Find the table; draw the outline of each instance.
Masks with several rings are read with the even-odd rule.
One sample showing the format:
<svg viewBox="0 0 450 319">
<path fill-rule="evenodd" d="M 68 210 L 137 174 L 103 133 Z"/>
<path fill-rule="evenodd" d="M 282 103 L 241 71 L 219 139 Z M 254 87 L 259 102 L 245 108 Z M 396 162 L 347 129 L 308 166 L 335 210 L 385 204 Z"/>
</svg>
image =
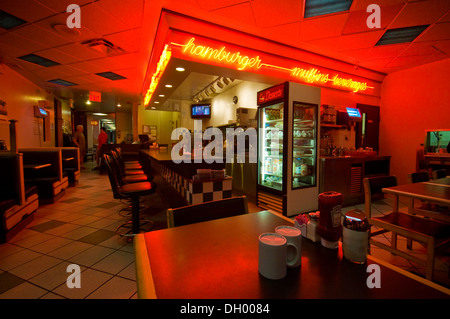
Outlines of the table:
<svg viewBox="0 0 450 319">
<path fill-rule="evenodd" d="M 233 217 L 138 234 L 134 238 L 135 243 L 138 298 L 187 299 L 235 299 L 322 298 L 450 298 L 450 290 L 438 286 L 419 277 L 396 269 L 370 256 L 367 264 L 379 264 L 380 270 L 381 288 L 368 288 L 366 283 L 368 276 L 367 265 L 355 264 L 343 258 L 342 249 L 329 249 L 302 237 L 302 264 L 300 268 L 288 269 L 286 277 L 280 280 L 268 280 L 258 273 L 258 236 L 264 232 L 273 232 L 277 225 L 293 225 L 292 220 L 270 211 L 262 211 Z"/>
<path fill-rule="evenodd" d="M 423 183 L 428 184 L 432 184 L 437 185 L 446 186 L 450 187 L 450 177 L 445 177 L 443 178 L 437 179 L 435 180 L 431 180 Z"/>
<path fill-rule="evenodd" d="M 394 205 L 393 210 L 398 212 L 398 197 L 403 196 L 408 198 L 408 213 L 419 213 L 424 216 L 435 218 L 446 222 L 450 222 L 450 215 L 442 213 L 438 211 L 432 211 L 421 209 L 415 209 L 414 204 L 414 200 L 416 199 L 425 201 L 439 205 L 450 206 L 450 187 L 446 186 L 447 178 L 437 180 L 401 185 L 381 189 L 385 193 L 394 195 L 397 200 L 394 200 Z"/>
<path fill-rule="evenodd" d="M 23 166 L 24 170 L 32 171 L 31 172 L 31 178 L 32 182 L 34 182 L 36 177 L 35 174 L 38 170 L 48 167 L 52 166 L 51 165 L 50 163 L 47 163 L 43 164 L 24 164 Z"/>
</svg>

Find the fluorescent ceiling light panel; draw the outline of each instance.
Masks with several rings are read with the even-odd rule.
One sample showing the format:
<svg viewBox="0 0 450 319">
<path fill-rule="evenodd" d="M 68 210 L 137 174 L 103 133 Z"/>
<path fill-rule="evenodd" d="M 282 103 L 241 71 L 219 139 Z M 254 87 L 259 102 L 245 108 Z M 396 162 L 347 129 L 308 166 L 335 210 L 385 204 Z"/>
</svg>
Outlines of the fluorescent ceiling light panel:
<svg viewBox="0 0 450 319">
<path fill-rule="evenodd" d="M 29 54 L 17 58 L 32 63 L 42 66 L 47 67 L 55 66 L 56 65 L 60 65 L 60 63 L 53 61 L 37 55 L 33 54 Z"/>
<path fill-rule="evenodd" d="M 9 30 L 26 23 L 28 22 L 8 13 L 1 10 L 0 11 L 0 27 L 4 29 Z"/>
<path fill-rule="evenodd" d="M 73 86 L 78 84 L 74 83 L 60 79 L 52 79 L 54 80 L 49 80 L 48 82 L 64 86 Z"/>
<path fill-rule="evenodd" d="M 118 80 L 125 79 L 127 78 L 113 72 L 103 72 L 101 73 L 96 73 L 96 75 L 101 76 L 108 79 L 113 80 Z"/>
<path fill-rule="evenodd" d="M 402 43 L 406 43 L 411 42 L 425 30 L 429 25 L 418 26 L 401 28 L 387 30 L 376 44 L 376 46 L 383 45 Z"/>
<path fill-rule="evenodd" d="M 348 11 L 350 8 L 353 0 L 306 0 L 305 5 L 305 9 L 304 18 L 308 18 L 318 16 L 324 15 L 332 13 Z"/>
</svg>

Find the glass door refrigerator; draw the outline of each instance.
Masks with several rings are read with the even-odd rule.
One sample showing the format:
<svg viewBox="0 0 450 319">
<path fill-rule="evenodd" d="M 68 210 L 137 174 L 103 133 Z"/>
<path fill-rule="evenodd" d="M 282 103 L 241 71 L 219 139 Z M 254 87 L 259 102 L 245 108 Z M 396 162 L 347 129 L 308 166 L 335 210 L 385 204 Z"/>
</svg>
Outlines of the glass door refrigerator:
<svg viewBox="0 0 450 319">
<path fill-rule="evenodd" d="M 320 102 L 320 88 L 290 82 L 286 82 L 261 91 L 257 93 L 258 105 L 258 126 L 257 201 L 257 206 L 264 209 L 269 209 L 290 216 L 306 212 L 318 210 L 318 150 L 317 139 L 319 135 L 319 127 L 318 114 Z"/>
</svg>

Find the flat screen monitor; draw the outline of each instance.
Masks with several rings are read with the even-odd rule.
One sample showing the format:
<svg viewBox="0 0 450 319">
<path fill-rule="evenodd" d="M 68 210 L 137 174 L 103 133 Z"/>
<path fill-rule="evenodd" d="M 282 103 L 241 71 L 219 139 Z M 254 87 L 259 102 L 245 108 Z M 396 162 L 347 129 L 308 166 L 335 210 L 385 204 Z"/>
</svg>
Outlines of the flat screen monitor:
<svg viewBox="0 0 450 319">
<path fill-rule="evenodd" d="M 38 106 L 34 106 L 34 113 L 35 117 L 44 118 L 48 116 L 48 112 L 43 108 Z"/>
<path fill-rule="evenodd" d="M 361 118 L 361 116 L 360 112 L 358 108 L 351 108 L 347 107 L 347 112 L 350 118 Z"/>
<path fill-rule="evenodd" d="M 210 118 L 211 116 L 211 105 L 209 104 L 197 104 L 191 106 L 191 117 L 194 118 Z"/>
</svg>

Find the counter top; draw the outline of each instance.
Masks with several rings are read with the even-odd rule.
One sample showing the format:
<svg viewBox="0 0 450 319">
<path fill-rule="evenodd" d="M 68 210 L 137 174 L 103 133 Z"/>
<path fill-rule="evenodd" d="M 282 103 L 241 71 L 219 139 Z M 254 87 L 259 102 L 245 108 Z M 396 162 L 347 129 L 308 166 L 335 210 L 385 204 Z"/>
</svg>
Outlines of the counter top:
<svg viewBox="0 0 450 319">
<path fill-rule="evenodd" d="M 152 148 L 148 149 L 140 150 L 140 152 L 148 155 L 156 160 L 160 161 L 161 162 L 168 161 L 172 161 L 171 154 L 171 148 L 161 149 Z"/>
<path fill-rule="evenodd" d="M 141 150 L 142 153 L 146 154 L 156 160 L 160 162 L 173 162 L 171 154 L 171 148 L 161 149 L 151 148 L 149 149 Z M 225 156 L 221 157 L 211 156 L 213 157 L 209 157 L 215 161 L 213 162 L 217 162 L 218 159 L 222 159 L 223 162 L 225 162 Z M 191 163 L 195 163 L 193 155 L 191 157 Z M 202 163 L 206 163 L 204 160 L 205 158 L 202 153 Z M 184 163 L 183 160 L 182 163 Z"/>
<path fill-rule="evenodd" d="M 320 160 L 324 161 L 335 160 L 339 160 L 364 161 L 381 160 L 385 160 L 390 159 L 391 156 L 322 156 L 321 155 Z"/>
<path fill-rule="evenodd" d="M 427 157 L 440 158 L 450 158 L 450 153 L 427 153 L 423 156 Z"/>
</svg>

